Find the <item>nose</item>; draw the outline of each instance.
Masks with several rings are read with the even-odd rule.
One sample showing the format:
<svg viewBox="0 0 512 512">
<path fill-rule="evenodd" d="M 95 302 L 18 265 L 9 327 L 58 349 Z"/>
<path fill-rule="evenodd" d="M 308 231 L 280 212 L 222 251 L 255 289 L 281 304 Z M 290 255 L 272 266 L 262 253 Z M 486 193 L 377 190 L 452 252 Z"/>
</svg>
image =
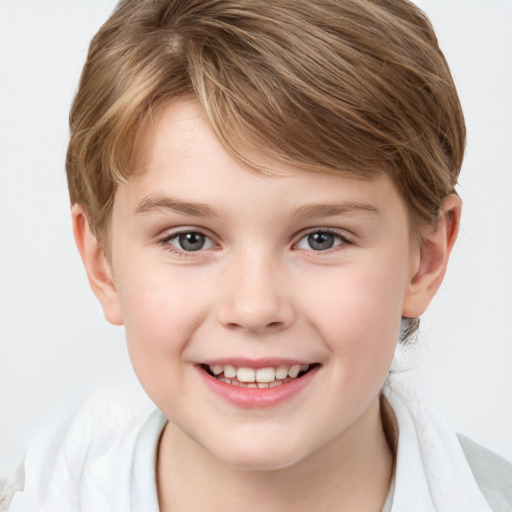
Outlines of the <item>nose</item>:
<svg viewBox="0 0 512 512">
<path fill-rule="evenodd" d="M 229 328 L 258 334 L 285 329 L 292 323 L 295 317 L 295 310 L 292 303 L 291 294 L 291 284 L 280 266 L 274 262 L 270 256 L 252 256 L 239 259 L 223 270 L 222 282 L 219 286 L 223 287 L 222 300 L 218 310 L 218 316 L 220 323 Z"/>
</svg>

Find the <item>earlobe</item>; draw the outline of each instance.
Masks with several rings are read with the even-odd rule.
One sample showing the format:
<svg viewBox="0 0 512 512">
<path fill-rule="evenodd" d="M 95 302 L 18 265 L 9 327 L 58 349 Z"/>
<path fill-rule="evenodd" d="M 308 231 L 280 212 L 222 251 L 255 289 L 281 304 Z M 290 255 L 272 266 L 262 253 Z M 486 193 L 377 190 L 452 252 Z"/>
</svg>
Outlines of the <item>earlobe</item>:
<svg viewBox="0 0 512 512">
<path fill-rule="evenodd" d="M 123 323 L 117 291 L 112 276 L 111 267 L 104 252 L 91 229 L 87 217 L 79 204 L 75 203 L 71 208 L 74 238 L 85 268 L 91 288 L 101 304 L 106 319 L 111 323 L 115 325 L 122 325 Z"/>
<path fill-rule="evenodd" d="M 462 204 L 460 198 L 455 194 L 451 194 L 443 200 L 436 225 L 425 229 L 423 235 L 423 242 L 419 250 L 419 256 L 416 267 L 408 284 L 402 314 L 405 318 L 415 318 L 423 314 L 433 298 L 442 282 L 446 271 L 450 254 L 457 238 L 460 222 Z"/>
</svg>

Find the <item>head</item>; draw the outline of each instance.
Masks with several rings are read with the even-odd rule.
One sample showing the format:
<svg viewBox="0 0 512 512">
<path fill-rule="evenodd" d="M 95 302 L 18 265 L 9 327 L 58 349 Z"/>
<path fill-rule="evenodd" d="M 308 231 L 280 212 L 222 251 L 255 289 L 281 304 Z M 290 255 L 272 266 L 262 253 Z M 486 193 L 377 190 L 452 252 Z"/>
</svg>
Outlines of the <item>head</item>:
<svg viewBox="0 0 512 512">
<path fill-rule="evenodd" d="M 405 0 L 374 1 L 362 0 L 309 2 L 305 1 L 255 2 L 239 1 L 127 1 L 121 3 L 93 40 L 70 117 L 71 137 L 66 161 L 71 203 L 80 203 L 103 250 L 109 254 L 108 230 L 113 201 L 118 185 L 128 180 L 135 170 L 137 139 L 145 125 L 174 97 L 194 98 L 200 103 L 224 148 L 249 168 L 261 172 L 273 172 L 252 157 L 252 148 L 263 148 L 270 159 L 314 172 L 340 174 L 370 179 L 379 173 L 388 173 L 407 206 L 412 240 L 421 243 L 421 227 L 435 222 L 443 199 L 454 191 L 463 156 L 466 132 L 460 104 L 448 67 L 427 17 L 416 7 Z"/>
<path fill-rule="evenodd" d="M 150 203 L 155 187 L 162 186 L 168 191 L 194 191 L 194 183 L 208 183 L 208 195 L 198 198 L 223 213 L 205 229 L 210 233 L 222 232 L 221 218 L 233 220 L 233 232 L 242 233 L 236 217 L 246 215 L 256 237 L 287 214 L 281 206 L 301 208 L 308 201 L 334 200 L 330 193 L 339 186 L 345 204 L 356 204 L 361 218 L 386 210 L 367 238 L 376 241 L 370 257 L 343 281 L 366 293 L 354 299 L 331 292 L 352 319 L 360 318 L 354 329 L 377 343 L 379 333 L 360 328 L 384 300 L 388 302 L 381 317 L 387 333 L 386 358 L 366 364 L 368 375 L 378 374 L 375 380 L 360 384 L 364 397 L 347 402 L 344 422 L 354 421 L 377 392 L 389 365 L 400 316 L 414 318 L 421 313 L 441 282 L 449 250 L 454 242 L 460 207 L 453 194 L 463 155 L 465 135 L 464 122 L 455 87 L 429 21 L 421 11 L 405 0 L 287 0 L 252 2 L 245 0 L 125 0 L 93 39 L 71 114 L 71 139 L 68 152 L 67 172 L 79 246 L 86 260 L 103 257 L 108 271 L 100 279 L 113 280 L 112 295 L 120 310 L 103 305 L 111 322 L 127 324 L 128 341 L 145 336 L 131 320 L 140 308 L 128 297 L 143 297 L 146 289 L 148 314 L 164 307 L 165 291 L 160 289 L 161 276 L 143 277 L 145 267 L 159 268 L 157 263 L 132 257 L 130 270 L 120 256 L 131 254 L 126 227 L 131 211 L 143 214 L 163 207 Z M 244 322 L 228 295 L 235 281 L 243 284 L 245 276 L 262 274 L 246 285 L 257 289 L 270 276 L 286 290 L 286 272 L 276 272 L 280 260 L 273 266 L 262 270 L 252 258 L 239 260 L 256 267 L 233 266 L 232 273 L 199 274 L 202 304 L 213 304 L 218 324 L 234 336 Z M 272 332 L 285 345 L 291 342 L 285 333 L 301 327 L 296 312 L 328 301 L 319 291 L 315 299 L 301 299 L 297 311 L 271 295 L 260 302 L 271 309 L 263 311 L 258 304 L 249 304 L 253 293 L 240 298 L 248 301 L 246 333 L 265 336 Z M 191 339 L 204 339 L 205 332 L 215 332 L 209 310 L 199 311 L 197 298 L 183 293 L 173 296 L 172 310 L 189 311 Z M 187 361 L 212 361 L 220 354 L 203 355 L 200 342 L 182 347 Z M 83 240 L 84 221 L 99 247 L 89 258 Z M 290 271 L 293 292 L 316 287 Z M 322 367 L 327 353 L 305 346 L 301 350 Z M 229 203 L 215 187 L 217 179 L 226 186 L 238 183 L 226 196 L 243 198 Z M 327 325 L 324 339 L 331 339 L 338 326 L 329 323 L 336 310 L 331 300 L 332 314 L 317 325 Z M 170 286 L 182 277 L 185 290 L 191 265 L 181 265 Z M 293 240 L 293 254 L 302 254 L 304 238 Z M 348 375 L 334 366 L 329 372 L 344 382 Z M 332 283 L 324 264 L 316 278 Z M 139 367 L 139 376 L 153 367 L 149 359 Z M 390 236 L 377 242 L 377 225 Z M 249 217 L 263 204 L 267 215 Z M 229 354 L 229 334 L 219 350 Z M 337 424 L 324 436 L 333 438 L 341 425 Z M 382 279 L 367 280 L 373 267 Z M 175 172 L 162 166 L 162 162 L 174 162 Z M 387 293 L 392 282 L 400 283 L 393 293 Z M 212 259 L 210 263 L 220 254 L 212 244 Z M 171 324 L 160 329 L 172 335 Z M 159 390 L 150 393 L 159 403 Z M 261 430 L 262 439 L 267 439 L 269 430 Z M 253 327 L 262 322 L 269 331 Z M 190 160 L 196 166 L 183 172 Z M 195 146 L 198 152 L 180 153 Z M 144 353 L 133 358 L 144 362 Z M 167 246 L 177 237 L 164 239 Z"/>
</svg>

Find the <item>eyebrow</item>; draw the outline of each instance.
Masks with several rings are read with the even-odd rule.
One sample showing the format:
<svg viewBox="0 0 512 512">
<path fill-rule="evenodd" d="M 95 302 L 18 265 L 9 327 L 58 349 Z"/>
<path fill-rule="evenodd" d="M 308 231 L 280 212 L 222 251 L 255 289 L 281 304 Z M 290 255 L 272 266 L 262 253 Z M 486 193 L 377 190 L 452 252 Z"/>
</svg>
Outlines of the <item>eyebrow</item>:
<svg viewBox="0 0 512 512">
<path fill-rule="evenodd" d="M 148 196 L 141 201 L 134 213 L 149 213 L 157 210 L 164 209 L 170 210 L 185 215 L 199 217 L 209 217 L 214 216 L 221 217 L 220 213 L 210 206 L 203 203 L 184 201 L 175 198 L 164 196 Z"/>
<path fill-rule="evenodd" d="M 295 216 L 300 218 L 319 217 L 329 217 L 341 215 L 350 215 L 368 212 L 372 214 L 380 215 L 380 211 L 373 204 L 357 202 L 342 202 L 310 204 L 304 205 L 298 208 L 294 213 Z"/>
<path fill-rule="evenodd" d="M 189 216 L 202 217 L 222 217 L 221 213 L 209 205 L 202 203 L 179 200 L 173 197 L 154 195 L 150 195 L 143 199 L 135 211 L 137 213 L 149 213 L 161 209 L 165 209 Z M 379 215 L 379 210 L 372 204 L 360 202 L 336 202 L 332 203 L 319 203 L 307 204 L 300 207 L 293 212 L 293 216 L 299 218 L 306 218 L 331 217 L 339 215 L 351 215 L 366 212 Z"/>
</svg>

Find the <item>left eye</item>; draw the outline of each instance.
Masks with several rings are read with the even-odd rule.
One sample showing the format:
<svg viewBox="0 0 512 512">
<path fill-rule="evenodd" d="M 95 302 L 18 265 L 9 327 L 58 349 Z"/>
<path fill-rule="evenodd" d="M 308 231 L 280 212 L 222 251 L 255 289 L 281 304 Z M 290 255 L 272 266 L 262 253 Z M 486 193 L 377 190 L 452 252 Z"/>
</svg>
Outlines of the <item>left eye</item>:
<svg viewBox="0 0 512 512">
<path fill-rule="evenodd" d="M 299 249 L 305 249 L 317 251 L 325 251 L 342 244 L 347 243 L 347 240 L 339 234 L 328 231 L 316 231 L 305 236 L 300 240 L 296 246 Z"/>
<path fill-rule="evenodd" d="M 192 231 L 190 232 L 184 232 L 169 236 L 165 240 L 165 242 L 182 251 L 188 252 L 192 252 L 213 247 L 213 242 L 208 237 L 201 233 Z"/>
</svg>

